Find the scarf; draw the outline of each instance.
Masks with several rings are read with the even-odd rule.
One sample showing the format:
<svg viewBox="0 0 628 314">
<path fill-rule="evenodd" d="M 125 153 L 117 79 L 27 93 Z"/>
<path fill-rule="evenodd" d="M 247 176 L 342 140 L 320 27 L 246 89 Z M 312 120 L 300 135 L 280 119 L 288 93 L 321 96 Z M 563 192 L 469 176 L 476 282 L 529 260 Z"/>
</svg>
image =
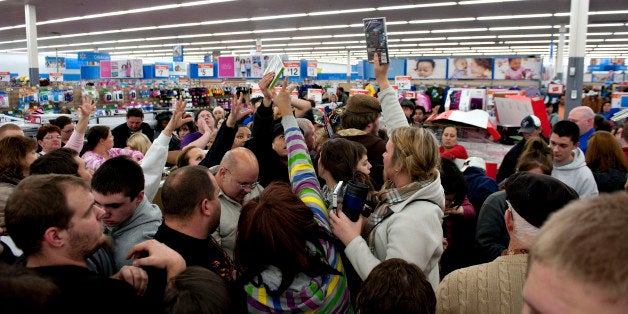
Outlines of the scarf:
<svg viewBox="0 0 628 314">
<path fill-rule="evenodd" d="M 399 188 L 394 187 L 394 184 L 392 187 L 381 192 L 376 195 L 376 200 L 378 200 L 378 204 L 375 210 L 370 217 L 369 225 L 365 233 L 368 234 L 368 244 L 372 251 L 374 248 L 374 240 L 375 230 L 380 223 L 394 213 L 391 206 L 405 201 L 421 189 L 429 185 L 433 180 L 426 180 L 424 181 L 416 181 Z"/>
</svg>

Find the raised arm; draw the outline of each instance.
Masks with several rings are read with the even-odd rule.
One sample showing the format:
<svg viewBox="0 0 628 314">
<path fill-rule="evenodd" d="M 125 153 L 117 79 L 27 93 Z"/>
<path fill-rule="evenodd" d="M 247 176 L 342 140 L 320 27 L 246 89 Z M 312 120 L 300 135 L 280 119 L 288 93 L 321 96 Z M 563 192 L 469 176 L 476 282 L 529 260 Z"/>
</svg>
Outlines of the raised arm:
<svg viewBox="0 0 628 314">
<path fill-rule="evenodd" d="M 204 131 L 201 137 L 200 137 L 194 141 L 180 148 L 182 149 L 188 146 L 194 146 L 204 150 L 209 142 L 211 138 L 212 132 L 214 132 L 212 126 L 208 125 L 207 124 L 204 119 L 203 120 L 202 118 L 198 120 L 199 125 L 200 123 L 200 128 L 204 130 Z"/>
<path fill-rule="evenodd" d="M 387 129 L 388 136 L 390 137 L 393 130 L 400 127 L 405 127 L 409 126 L 405 115 L 394 90 L 390 85 L 388 79 L 388 73 L 390 64 L 379 64 L 379 55 L 375 53 L 374 62 L 374 71 L 377 82 L 380 88 L 378 95 L 381 107 L 382 107 L 382 113 Z"/>
<path fill-rule="evenodd" d="M 221 160 L 225 153 L 230 150 L 233 144 L 235 136 L 238 130 L 237 123 L 243 113 L 242 111 L 244 99 L 242 93 L 239 98 L 232 96 L 232 104 L 231 111 L 226 121 L 220 128 L 213 144 L 205 157 L 201 162 L 200 165 L 205 166 L 209 168 L 220 163 Z"/>
<path fill-rule="evenodd" d="M 95 110 L 95 100 L 92 100 L 90 96 L 84 95 L 82 98 L 82 104 L 79 108 L 79 119 L 72 134 L 71 135 L 65 147 L 72 149 L 76 151 L 80 154 L 83 147 L 84 141 L 84 137 L 89 121 L 90 117 Z"/>
<path fill-rule="evenodd" d="M 275 74 L 275 72 L 269 72 L 264 75 L 261 80 L 259 84 L 260 89 L 264 96 L 263 102 L 262 105 L 266 107 L 270 107 L 272 104 L 274 96 L 274 92 L 273 92 L 268 89 L 269 86 L 272 82 L 274 78 Z"/>
<path fill-rule="evenodd" d="M 145 181 L 145 188 L 144 190 L 146 198 L 151 202 L 156 194 L 160 184 L 164 167 L 168 156 L 168 146 L 173 132 L 181 123 L 183 112 L 185 108 L 185 103 L 181 100 L 177 100 L 174 104 L 175 109 L 171 119 L 159 136 L 152 144 L 144 157 L 141 165 L 144 173 Z"/>
<path fill-rule="evenodd" d="M 288 153 L 288 166 L 291 185 L 294 193 L 298 195 L 303 202 L 313 210 L 315 217 L 320 225 L 329 231 L 328 213 L 321 195 L 319 183 L 311 161 L 309 155 L 303 136 L 299 129 L 295 118 L 292 113 L 289 91 L 285 89 L 288 82 L 286 77 L 283 88 L 275 97 L 274 102 L 278 106 L 281 113 Z"/>
</svg>

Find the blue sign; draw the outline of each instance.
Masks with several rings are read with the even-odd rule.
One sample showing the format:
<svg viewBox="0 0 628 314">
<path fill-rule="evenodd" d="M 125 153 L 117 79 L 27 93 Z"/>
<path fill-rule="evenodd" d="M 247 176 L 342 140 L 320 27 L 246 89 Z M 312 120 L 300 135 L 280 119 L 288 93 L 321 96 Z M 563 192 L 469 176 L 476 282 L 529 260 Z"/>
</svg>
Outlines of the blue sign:
<svg viewBox="0 0 628 314">
<path fill-rule="evenodd" d="M 82 65 L 97 65 L 100 61 L 107 60 L 111 60 L 109 53 L 87 52 L 79 52 L 77 53 L 79 64 Z"/>
<path fill-rule="evenodd" d="M 174 46 L 173 49 L 173 62 L 183 62 L 184 57 L 184 53 L 183 46 L 181 45 L 177 46 Z"/>
</svg>

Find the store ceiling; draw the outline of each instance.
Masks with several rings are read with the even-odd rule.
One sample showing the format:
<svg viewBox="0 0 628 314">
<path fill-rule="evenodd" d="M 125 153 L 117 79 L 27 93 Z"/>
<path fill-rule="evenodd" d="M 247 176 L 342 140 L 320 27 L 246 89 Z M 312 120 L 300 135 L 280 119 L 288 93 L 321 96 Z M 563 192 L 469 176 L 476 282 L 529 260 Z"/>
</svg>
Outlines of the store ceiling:
<svg viewBox="0 0 628 314">
<path fill-rule="evenodd" d="M 172 56 L 172 46 L 181 44 L 185 46 L 186 61 L 200 61 L 204 55 L 217 50 L 223 54 L 248 54 L 255 50 L 256 39 L 262 39 L 263 52 L 288 54 L 292 60 L 302 58 L 346 63 L 347 51 L 351 51 L 352 59 L 364 59 L 365 49 L 362 18 L 386 16 L 388 24 L 390 53 L 393 57 L 467 55 L 549 55 L 550 43 L 558 41 L 559 25 L 569 25 L 570 0 L 518 0 L 450 1 L 438 0 L 416 1 L 398 0 L 382 1 L 360 0 L 330 1 L 275 0 L 196 1 L 145 0 L 54 0 L 0 0 L 0 52 L 13 53 L 26 51 L 25 2 L 36 7 L 39 52 L 46 55 L 70 55 L 78 51 L 93 51 L 108 52 L 121 58 L 139 58 L 151 60 L 166 60 Z M 587 56 L 628 57 L 628 0 L 590 0 L 587 42 Z"/>
</svg>

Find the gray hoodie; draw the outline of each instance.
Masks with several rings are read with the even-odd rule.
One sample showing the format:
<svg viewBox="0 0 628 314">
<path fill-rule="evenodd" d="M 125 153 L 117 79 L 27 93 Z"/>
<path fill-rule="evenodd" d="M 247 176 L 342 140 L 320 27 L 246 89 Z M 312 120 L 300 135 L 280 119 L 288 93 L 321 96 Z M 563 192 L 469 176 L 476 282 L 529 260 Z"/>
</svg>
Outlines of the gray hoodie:
<svg viewBox="0 0 628 314">
<path fill-rule="evenodd" d="M 554 164 L 554 167 L 551 176 L 561 181 L 574 189 L 579 195 L 581 199 L 586 197 L 598 195 L 597 185 L 591 171 L 586 164 L 584 154 L 580 148 L 577 148 L 572 151 L 574 158 L 571 162 L 564 164 Z"/>
</svg>

